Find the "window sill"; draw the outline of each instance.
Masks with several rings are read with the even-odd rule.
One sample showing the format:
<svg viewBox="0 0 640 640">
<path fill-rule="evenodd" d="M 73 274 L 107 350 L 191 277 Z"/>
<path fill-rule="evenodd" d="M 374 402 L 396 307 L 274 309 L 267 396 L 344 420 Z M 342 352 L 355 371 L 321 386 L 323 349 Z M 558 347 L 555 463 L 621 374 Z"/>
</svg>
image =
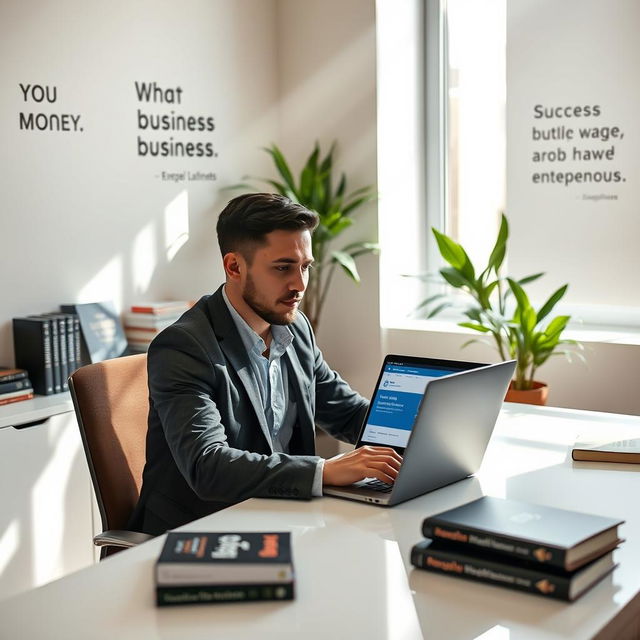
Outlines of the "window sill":
<svg viewBox="0 0 640 640">
<path fill-rule="evenodd" d="M 577 326 L 572 326 L 564 332 L 564 337 L 586 343 L 603 343 L 636 346 L 640 346 L 640 329 L 633 327 L 620 327 L 601 325 L 582 324 Z M 457 334 L 479 337 L 483 334 L 457 325 L 456 321 L 447 319 L 411 319 L 407 318 L 387 323 L 383 328 L 387 330 L 421 331 L 425 332 Z"/>
</svg>

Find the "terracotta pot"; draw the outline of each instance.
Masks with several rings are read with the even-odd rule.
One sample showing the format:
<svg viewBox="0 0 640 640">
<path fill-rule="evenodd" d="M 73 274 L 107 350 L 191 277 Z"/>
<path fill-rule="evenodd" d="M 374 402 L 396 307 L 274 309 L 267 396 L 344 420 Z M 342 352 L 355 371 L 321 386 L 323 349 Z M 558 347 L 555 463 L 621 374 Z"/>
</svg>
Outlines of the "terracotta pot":
<svg viewBox="0 0 640 640">
<path fill-rule="evenodd" d="M 548 393 L 548 385 L 543 382 L 533 381 L 533 388 L 529 390 L 517 390 L 513 389 L 513 380 L 510 384 L 505 397 L 505 402 L 513 402 L 527 404 L 538 405 L 542 406 L 546 405 Z"/>
</svg>

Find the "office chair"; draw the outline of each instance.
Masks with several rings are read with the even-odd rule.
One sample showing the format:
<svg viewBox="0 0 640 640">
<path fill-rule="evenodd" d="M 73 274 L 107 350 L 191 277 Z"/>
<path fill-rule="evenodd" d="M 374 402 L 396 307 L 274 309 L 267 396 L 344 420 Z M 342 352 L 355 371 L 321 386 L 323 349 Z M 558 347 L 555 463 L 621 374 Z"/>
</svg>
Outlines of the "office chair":
<svg viewBox="0 0 640 640">
<path fill-rule="evenodd" d="M 145 354 L 117 358 L 81 367 L 69 377 L 69 386 L 102 522 L 103 532 L 94 537 L 94 545 L 101 547 L 101 559 L 123 549 L 135 546 L 153 537 L 147 534 L 124 530 L 139 497 L 145 460 L 145 445 L 149 405 Z"/>
</svg>

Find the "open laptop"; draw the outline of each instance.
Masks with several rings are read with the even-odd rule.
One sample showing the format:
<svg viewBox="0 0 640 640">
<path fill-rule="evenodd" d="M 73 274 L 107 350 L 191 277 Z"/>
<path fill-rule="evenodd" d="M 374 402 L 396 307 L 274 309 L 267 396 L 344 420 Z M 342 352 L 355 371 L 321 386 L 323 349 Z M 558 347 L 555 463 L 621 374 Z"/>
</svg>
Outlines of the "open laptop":
<svg viewBox="0 0 640 640">
<path fill-rule="evenodd" d="M 375 479 L 366 479 L 349 486 L 325 486 L 322 491 L 326 495 L 362 501 L 382 506 L 392 506 L 472 475 L 480 466 L 499 413 L 510 380 L 515 369 L 515 360 L 491 365 L 387 354 L 378 379 L 370 406 L 355 447 L 367 445 L 392 447 L 403 456 L 403 462 L 394 485 L 387 485 Z"/>
</svg>

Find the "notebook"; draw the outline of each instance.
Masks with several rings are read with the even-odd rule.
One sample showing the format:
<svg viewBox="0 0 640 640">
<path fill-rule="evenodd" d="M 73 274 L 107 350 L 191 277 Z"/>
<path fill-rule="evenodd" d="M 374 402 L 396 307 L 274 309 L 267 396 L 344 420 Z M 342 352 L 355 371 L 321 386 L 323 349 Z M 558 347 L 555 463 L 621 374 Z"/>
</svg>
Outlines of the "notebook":
<svg viewBox="0 0 640 640">
<path fill-rule="evenodd" d="M 392 447 L 403 456 L 403 462 L 394 485 L 386 485 L 374 479 L 366 479 L 349 486 L 324 486 L 324 495 L 362 501 L 381 506 L 392 506 L 465 478 L 476 472 L 481 463 L 492 433 L 509 383 L 515 369 L 515 360 L 491 365 L 387 354 L 381 369 L 370 406 L 359 435 L 356 447 L 367 445 Z"/>
</svg>

